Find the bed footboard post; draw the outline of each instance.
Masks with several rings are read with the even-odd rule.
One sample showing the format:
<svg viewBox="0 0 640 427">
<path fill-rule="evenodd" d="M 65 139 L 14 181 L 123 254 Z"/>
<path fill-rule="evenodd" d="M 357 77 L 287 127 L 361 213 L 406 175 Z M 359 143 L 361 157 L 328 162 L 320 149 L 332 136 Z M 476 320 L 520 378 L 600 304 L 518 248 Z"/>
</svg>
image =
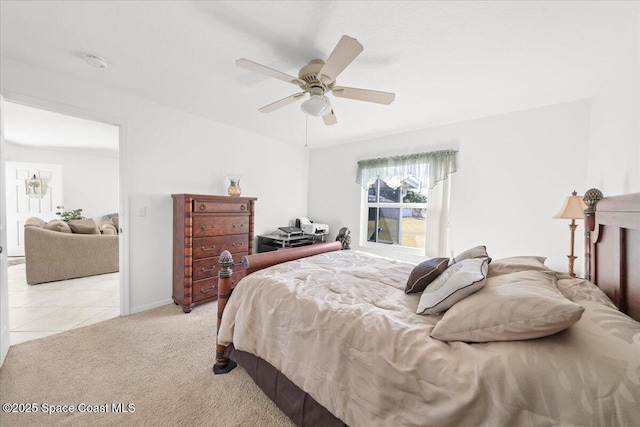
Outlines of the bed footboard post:
<svg viewBox="0 0 640 427">
<path fill-rule="evenodd" d="M 591 282 L 593 272 L 593 261 L 592 257 L 596 255 L 592 253 L 591 231 L 592 233 L 595 228 L 595 207 L 598 201 L 603 198 L 603 194 L 598 189 L 592 188 L 585 193 L 583 200 L 587 206 L 584 212 L 585 240 L 585 278 Z"/>
<path fill-rule="evenodd" d="M 218 299 L 217 328 L 217 334 L 219 331 L 223 313 L 231 293 L 231 282 L 233 259 L 230 252 L 225 250 L 219 257 L 220 270 L 218 276 Z M 225 346 L 218 344 L 218 340 L 216 335 L 216 361 L 213 367 L 214 374 L 221 374 L 229 372 L 237 366 L 235 362 L 224 356 Z"/>
</svg>

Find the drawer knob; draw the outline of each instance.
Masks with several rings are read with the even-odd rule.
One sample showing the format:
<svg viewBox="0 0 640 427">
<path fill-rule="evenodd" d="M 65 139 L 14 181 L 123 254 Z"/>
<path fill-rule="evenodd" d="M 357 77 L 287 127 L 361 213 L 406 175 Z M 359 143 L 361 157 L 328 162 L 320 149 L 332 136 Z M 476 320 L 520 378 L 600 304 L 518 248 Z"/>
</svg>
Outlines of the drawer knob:
<svg viewBox="0 0 640 427">
<path fill-rule="evenodd" d="M 203 267 L 202 266 L 201 271 L 207 273 L 205 272 L 210 272 L 215 270 L 215 265 L 210 269 L 206 269 Z"/>
<path fill-rule="evenodd" d="M 243 246 L 244 242 L 237 243 L 233 242 L 235 243 L 232 243 L 232 247 Z"/>
<path fill-rule="evenodd" d="M 204 204 L 200 204 L 199 208 L 201 209 L 199 210 L 204 210 L 206 209 L 206 205 L 203 203 Z"/>
<path fill-rule="evenodd" d="M 217 247 L 214 245 L 210 246 L 212 247 L 207 248 L 204 246 L 201 247 L 201 250 L 204 251 L 214 250 Z"/>
<path fill-rule="evenodd" d="M 244 210 L 242 211 L 246 210 L 246 206 L 245 205 L 241 205 L 241 210 Z"/>
<path fill-rule="evenodd" d="M 215 225 L 208 226 L 204 225 L 202 225 L 201 228 L 203 230 L 210 229 L 214 229 L 215 227 Z"/>
<path fill-rule="evenodd" d="M 201 293 L 207 293 L 211 291 L 213 291 L 217 289 L 217 288 L 215 285 L 210 288 L 208 289 L 201 289 Z"/>
</svg>

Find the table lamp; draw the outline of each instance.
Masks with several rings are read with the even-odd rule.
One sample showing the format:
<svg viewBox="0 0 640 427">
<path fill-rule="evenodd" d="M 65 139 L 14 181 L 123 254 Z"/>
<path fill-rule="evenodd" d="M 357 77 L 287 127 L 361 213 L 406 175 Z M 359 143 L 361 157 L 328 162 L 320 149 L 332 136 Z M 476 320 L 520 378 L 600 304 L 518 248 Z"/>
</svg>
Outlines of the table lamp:
<svg viewBox="0 0 640 427">
<path fill-rule="evenodd" d="M 576 191 L 573 191 L 571 196 L 567 196 L 561 209 L 553 218 L 556 219 L 569 219 L 572 221 L 569 225 L 571 231 L 570 244 L 570 255 L 568 255 L 569 273 L 570 277 L 574 278 L 576 276 L 574 272 L 574 262 L 577 257 L 574 256 L 574 239 L 576 226 L 575 219 L 584 219 L 584 211 L 587 207 L 583 201 L 582 196 L 577 195 Z"/>
</svg>

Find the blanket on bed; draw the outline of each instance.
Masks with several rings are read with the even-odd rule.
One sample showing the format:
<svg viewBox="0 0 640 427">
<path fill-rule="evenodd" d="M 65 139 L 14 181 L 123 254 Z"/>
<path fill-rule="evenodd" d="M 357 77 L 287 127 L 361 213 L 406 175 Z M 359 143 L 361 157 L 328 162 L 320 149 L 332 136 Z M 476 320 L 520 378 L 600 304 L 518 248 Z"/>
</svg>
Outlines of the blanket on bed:
<svg viewBox="0 0 640 427">
<path fill-rule="evenodd" d="M 252 353 L 266 360 L 335 415 L 350 426 L 450 426 L 578 425 L 591 426 L 614 425 L 640 425 L 640 325 L 615 309 L 603 293 L 589 282 L 577 279 L 559 280 L 558 287 L 564 296 L 586 308 L 581 320 L 561 333 L 533 340 L 481 343 L 443 342 L 429 336 L 442 315 L 416 315 L 420 294 L 406 295 L 403 291 L 413 265 L 353 251 L 340 251 L 297 260 L 258 271 L 244 278 L 235 288 L 224 313 L 218 339 L 221 345 L 233 343 L 237 349 Z"/>
</svg>

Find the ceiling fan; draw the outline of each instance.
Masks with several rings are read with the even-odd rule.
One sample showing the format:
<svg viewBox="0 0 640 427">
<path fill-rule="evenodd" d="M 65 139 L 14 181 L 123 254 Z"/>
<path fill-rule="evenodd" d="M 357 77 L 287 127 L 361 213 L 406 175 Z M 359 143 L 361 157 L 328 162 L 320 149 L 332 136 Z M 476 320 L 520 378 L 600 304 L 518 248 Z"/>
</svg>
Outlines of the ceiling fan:
<svg viewBox="0 0 640 427">
<path fill-rule="evenodd" d="M 394 101 L 395 97 L 394 93 L 340 86 L 336 86 L 336 78 L 365 48 L 354 38 L 343 35 L 326 61 L 315 59 L 300 69 L 297 78 L 293 76 L 243 58 L 236 60 L 236 66 L 299 86 L 302 91 L 267 105 L 258 110 L 264 113 L 269 113 L 304 98 L 307 92 L 311 95 L 300 107 L 305 113 L 315 116 L 322 116 L 326 126 L 336 124 L 337 120 L 329 99 L 324 95 L 331 91 L 334 96 L 388 105 Z"/>
</svg>

